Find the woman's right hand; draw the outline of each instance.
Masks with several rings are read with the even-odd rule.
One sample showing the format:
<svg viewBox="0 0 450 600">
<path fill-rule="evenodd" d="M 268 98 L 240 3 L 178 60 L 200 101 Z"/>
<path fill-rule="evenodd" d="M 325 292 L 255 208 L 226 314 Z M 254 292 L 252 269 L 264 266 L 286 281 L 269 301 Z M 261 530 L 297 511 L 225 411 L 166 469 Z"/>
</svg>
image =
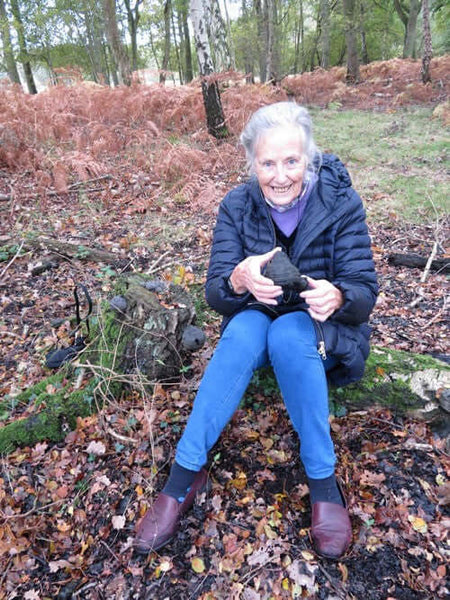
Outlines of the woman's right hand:
<svg viewBox="0 0 450 600">
<path fill-rule="evenodd" d="M 234 290 L 238 294 L 249 292 L 260 302 L 270 305 L 277 305 L 276 298 L 282 294 L 282 290 L 281 286 L 275 285 L 272 280 L 262 275 L 261 270 L 281 248 L 277 247 L 271 251 L 262 255 L 251 256 L 246 258 L 237 265 L 229 277 Z"/>
</svg>

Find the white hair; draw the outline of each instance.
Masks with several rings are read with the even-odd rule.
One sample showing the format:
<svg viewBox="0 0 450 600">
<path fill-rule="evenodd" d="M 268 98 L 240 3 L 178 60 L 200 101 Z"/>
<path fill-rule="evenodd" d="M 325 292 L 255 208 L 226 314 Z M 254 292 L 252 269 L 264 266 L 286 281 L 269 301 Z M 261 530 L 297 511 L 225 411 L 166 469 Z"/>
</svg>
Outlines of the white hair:
<svg viewBox="0 0 450 600">
<path fill-rule="evenodd" d="M 321 153 L 314 141 L 312 133 L 312 121 L 307 109 L 293 102 L 285 101 L 264 106 L 253 113 L 240 136 L 240 140 L 245 149 L 249 169 L 252 173 L 254 164 L 256 146 L 262 134 L 271 129 L 284 126 L 297 127 L 301 134 L 303 145 L 303 153 L 307 161 L 307 168 L 316 171 L 319 169 L 321 161 Z"/>
</svg>

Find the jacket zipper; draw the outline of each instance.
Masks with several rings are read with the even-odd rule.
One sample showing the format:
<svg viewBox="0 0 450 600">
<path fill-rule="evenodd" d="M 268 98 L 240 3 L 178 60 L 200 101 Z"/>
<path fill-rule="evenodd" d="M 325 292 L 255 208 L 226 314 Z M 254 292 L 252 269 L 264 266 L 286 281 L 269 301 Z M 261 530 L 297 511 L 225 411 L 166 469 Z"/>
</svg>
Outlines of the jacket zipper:
<svg viewBox="0 0 450 600">
<path fill-rule="evenodd" d="M 313 318 L 313 322 L 316 332 L 317 339 L 318 341 L 317 350 L 319 354 L 324 362 L 327 358 L 323 329 L 321 323 L 314 319 Z"/>
</svg>

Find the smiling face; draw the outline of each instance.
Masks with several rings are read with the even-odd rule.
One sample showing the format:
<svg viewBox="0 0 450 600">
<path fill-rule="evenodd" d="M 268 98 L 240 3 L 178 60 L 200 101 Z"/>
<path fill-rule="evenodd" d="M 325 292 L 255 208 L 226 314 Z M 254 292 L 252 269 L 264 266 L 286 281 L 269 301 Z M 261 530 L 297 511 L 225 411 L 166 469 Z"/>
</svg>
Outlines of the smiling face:
<svg viewBox="0 0 450 600">
<path fill-rule="evenodd" d="M 280 206 L 286 206 L 299 195 L 302 189 L 303 177 L 305 170 L 306 162 L 302 152 L 302 134 L 298 128 L 283 126 L 265 131 L 260 137 L 255 147 L 255 158 L 253 168 L 264 196 L 274 204 Z"/>
</svg>

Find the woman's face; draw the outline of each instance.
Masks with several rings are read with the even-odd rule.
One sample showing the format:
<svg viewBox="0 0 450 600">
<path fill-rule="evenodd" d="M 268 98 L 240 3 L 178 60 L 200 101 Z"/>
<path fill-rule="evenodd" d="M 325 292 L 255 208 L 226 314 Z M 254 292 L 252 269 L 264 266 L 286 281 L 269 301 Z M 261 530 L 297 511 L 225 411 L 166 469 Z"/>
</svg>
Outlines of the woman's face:
<svg viewBox="0 0 450 600">
<path fill-rule="evenodd" d="M 283 126 L 268 130 L 261 135 L 255 147 L 255 155 L 254 170 L 264 196 L 274 204 L 280 206 L 286 206 L 299 195 L 301 191 L 306 162 L 302 152 L 302 137 L 301 132 L 298 128 Z"/>
</svg>

